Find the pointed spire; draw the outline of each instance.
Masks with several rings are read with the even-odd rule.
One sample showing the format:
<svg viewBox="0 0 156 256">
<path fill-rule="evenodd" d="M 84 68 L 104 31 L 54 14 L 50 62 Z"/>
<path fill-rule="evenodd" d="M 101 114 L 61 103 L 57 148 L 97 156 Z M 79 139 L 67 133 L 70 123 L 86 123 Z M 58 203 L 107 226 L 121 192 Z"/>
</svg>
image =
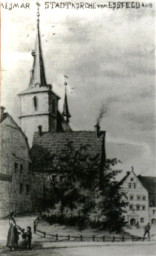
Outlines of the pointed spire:
<svg viewBox="0 0 156 256">
<path fill-rule="evenodd" d="M 65 118 L 67 123 L 69 123 L 69 120 L 71 116 L 69 111 L 68 104 L 67 96 L 67 92 L 66 85 L 67 87 L 67 82 L 64 82 L 65 88 L 65 95 L 64 99 L 63 110 L 62 114 Z"/>
<path fill-rule="evenodd" d="M 46 80 L 44 64 L 42 52 L 41 40 L 40 33 L 40 18 L 39 20 L 40 15 L 39 8 L 40 4 L 39 3 L 35 3 L 37 4 L 37 34 L 36 38 L 35 51 L 32 51 L 32 55 L 34 59 L 33 63 L 33 67 L 32 67 L 30 80 L 29 87 L 33 87 L 39 84 L 39 87 L 46 86 L 47 86 L 47 84 Z"/>
</svg>

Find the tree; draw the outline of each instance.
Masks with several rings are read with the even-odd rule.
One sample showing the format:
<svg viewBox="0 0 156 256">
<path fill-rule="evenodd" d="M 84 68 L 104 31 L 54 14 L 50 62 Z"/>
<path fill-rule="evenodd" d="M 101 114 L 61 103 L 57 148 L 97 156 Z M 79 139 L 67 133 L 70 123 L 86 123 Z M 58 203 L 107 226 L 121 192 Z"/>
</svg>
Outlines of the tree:
<svg viewBox="0 0 156 256">
<path fill-rule="evenodd" d="M 126 204 L 118 184 L 115 180 L 116 172 L 111 168 L 119 162 L 117 159 L 103 159 L 99 154 L 91 155 L 89 152 L 90 145 L 82 145 L 76 150 L 72 142 L 68 141 L 63 150 L 51 156 L 51 165 L 52 173 L 49 173 L 49 193 L 51 202 L 51 206 L 58 215 L 62 215 L 66 221 L 72 220 L 74 217 L 79 227 L 82 225 L 95 223 L 99 227 L 108 229 L 111 231 L 120 231 L 125 224 L 122 213 Z"/>
</svg>

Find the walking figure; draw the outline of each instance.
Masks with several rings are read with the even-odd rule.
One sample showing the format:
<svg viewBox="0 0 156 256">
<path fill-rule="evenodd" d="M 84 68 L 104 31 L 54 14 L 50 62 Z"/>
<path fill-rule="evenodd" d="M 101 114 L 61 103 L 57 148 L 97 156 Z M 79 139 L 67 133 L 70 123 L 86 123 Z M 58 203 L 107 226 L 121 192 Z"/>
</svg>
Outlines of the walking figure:
<svg viewBox="0 0 156 256">
<path fill-rule="evenodd" d="M 144 241 L 146 234 L 148 237 L 150 241 L 150 232 L 151 226 L 149 222 L 144 228 L 144 234 L 143 239 Z"/>
</svg>

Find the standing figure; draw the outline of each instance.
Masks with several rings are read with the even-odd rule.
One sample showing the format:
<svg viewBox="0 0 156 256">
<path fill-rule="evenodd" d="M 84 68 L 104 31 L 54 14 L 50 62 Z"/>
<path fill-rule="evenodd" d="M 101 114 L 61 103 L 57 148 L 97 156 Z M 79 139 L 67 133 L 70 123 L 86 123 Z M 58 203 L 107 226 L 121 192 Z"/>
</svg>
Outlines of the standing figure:
<svg viewBox="0 0 156 256">
<path fill-rule="evenodd" d="M 19 236 L 16 224 L 15 217 L 14 219 L 15 215 L 14 212 L 12 212 L 9 217 L 9 224 L 10 226 L 8 231 L 7 242 L 6 246 L 10 248 L 10 250 L 13 250 L 18 247 L 18 240 Z"/>
<path fill-rule="evenodd" d="M 31 228 L 29 225 L 27 228 L 27 246 L 30 250 L 31 249 L 32 237 L 32 233 Z"/>
<path fill-rule="evenodd" d="M 145 237 L 147 233 L 149 240 L 150 238 L 150 232 L 151 226 L 149 222 L 144 228 L 144 233 L 143 239 L 144 241 Z"/>
</svg>

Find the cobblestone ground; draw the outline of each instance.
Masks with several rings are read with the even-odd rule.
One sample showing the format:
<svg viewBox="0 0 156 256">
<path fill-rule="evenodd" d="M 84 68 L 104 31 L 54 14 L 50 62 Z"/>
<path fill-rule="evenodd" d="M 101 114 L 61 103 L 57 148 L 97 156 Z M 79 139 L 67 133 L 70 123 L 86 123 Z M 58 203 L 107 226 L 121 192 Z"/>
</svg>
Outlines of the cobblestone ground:
<svg viewBox="0 0 156 256">
<path fill-rule="evenodd" d="M 130 255 L 137 256 L 155 256 L 156 254 L 156 245 L 134 245 L 132 246 L 124 245 L 122 246 L 116 246 L 86 247 L 66 248 L 44 249 L 28 251 L 6 252 L 1 253 L 0 255 L 5 256 L 105 256 L 132 256 Z"/>
</svg>

